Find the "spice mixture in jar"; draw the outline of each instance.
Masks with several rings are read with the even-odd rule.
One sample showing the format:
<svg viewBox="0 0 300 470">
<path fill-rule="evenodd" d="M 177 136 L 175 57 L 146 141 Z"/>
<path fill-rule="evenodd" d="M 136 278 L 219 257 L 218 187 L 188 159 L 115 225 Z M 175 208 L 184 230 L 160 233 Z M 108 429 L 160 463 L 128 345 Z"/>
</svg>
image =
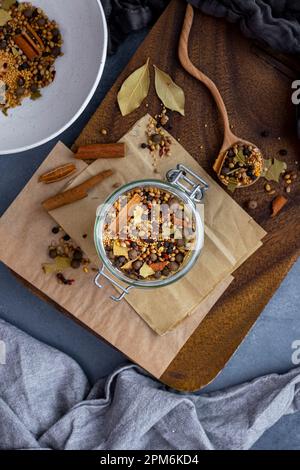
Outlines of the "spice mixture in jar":
<svg viewBox="0 0 300 470">
<path fill-rule="evenodd" d="M 225 154 L 223 164 L 219 176 L 224 185 L 234 188 L 239 187 L 248 186 L 256 181 L 261 176 L 263 169 L 263 158 L 259 149 L 252 145 L 246 145 L 242 143 L 237 143 L 228 149 Z"/>
<path fill-rule="evenodd" d="M 183 202 L 166 190 L 154 187 L 144 187 L 142 188 L 135 188 L 121 196 L 107 212 L 104 226 L 103 239 L 106 254 L 112 265 L 130 278 L 138 280 L 152 281 L 170 277 L 179 271 L 185 264 L 194 247 L 196 235 L 196 221 L 191 211 Z"/>
<path fill-rule="evenodd" d="M 23 99 L 29 97 L 34 100 L 41 97 L 40 90 L 54 82 L 56 72 L 54 64 L 57 58 L 62 55 L 62 49 L 63 42 L 61 33 L 56 22 L 49 19 L 41 8 L 37 8 L 30 3 L 20 3 L 13 1 L 0 2 L 0 82 L 4 87 L 1 93 L 0 108 L 5 115 L 9 109 L 21 105 Z"/>
</svg>

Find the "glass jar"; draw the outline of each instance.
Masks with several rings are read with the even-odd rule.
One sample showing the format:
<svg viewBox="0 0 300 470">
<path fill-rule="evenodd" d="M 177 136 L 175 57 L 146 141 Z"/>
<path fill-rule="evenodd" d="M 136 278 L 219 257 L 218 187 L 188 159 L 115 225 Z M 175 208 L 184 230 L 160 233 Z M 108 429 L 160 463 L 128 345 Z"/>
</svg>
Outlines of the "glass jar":
<svg viewBox="0 0 300 470">
<path fill-rule="evenodd" d="M 174 283 L 185 276 L 191 269 L 194 265 L 200 254 L 204 244 L 204 226 L 196 204 L 203 202 L 204 193 L 209 187 L 207 183 L 198 175 L 190 169 L 180 164 L 177 168 L 169 171 L 166 176 L 166 181 L 151 179 L 134 181 L 123 186 L 110 195 L 103 205 L 100 208 L 97 213 L 94 231 L 94 240 L 96 249 L 99 257 L 103 264 L 101 269 L 94 280 L 97 287 L 103 288 L 99 281 L 102 276 L 108 280 L 121 291 L 120 295 L 111 297 L 114 301 L 118 302 L 134 288 L 140 288 L 147 289 L 160 288 Z M 119 198 L 135 188 L 141 188 L 151 187 L 160 189 L 165 191 L 184 203 L 192 215 L 195 222 L 195 237 L 193 241 L 193 249 L 184 260 L 179 270 L 175 273 L 163 279 L 153 280 L 132 279 L 126 272 L 122 272 L 113 265 L 107 254 L 105 249 L 103 236 L 106 217 L 109 211 Z"/>
</svg>

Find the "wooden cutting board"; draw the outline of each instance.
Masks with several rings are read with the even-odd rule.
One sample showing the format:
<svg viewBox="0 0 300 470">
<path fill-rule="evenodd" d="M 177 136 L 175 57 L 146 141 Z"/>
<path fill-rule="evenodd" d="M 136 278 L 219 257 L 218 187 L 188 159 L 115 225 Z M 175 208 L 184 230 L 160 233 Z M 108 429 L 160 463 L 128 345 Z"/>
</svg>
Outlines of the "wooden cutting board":
<svg viewBox="0 0 300 470">
<path fill-rule="evenodd" d="M 161 378 L 163 382 L 177 389 L 186 390 L 196 390 L 213 380 L 222 369 L 235 351 L 299 255 L 300 247 L 300 203 L 299 181 L 293 184 L 288 205 L 275 220 L 270 218 L 271 197 L 264 190 L 264 180 L 250 188 L 238 191 L 233 196 L 244 208 L 249 200 L 257 200 L 258 208 L 250 214 L 268 233 L 263 248 L 236 272 L 234 282 L 189 340 Z M 267 158 L 277 157 L 286 160 L 289 170 L 298 170 L 299 148 L 295 128 L 295 111 L 291 101 L 291 83 L 297 76 L 297 68 L 293 59 L 271 53 L 243 36 L 238 27 L 223 20 L 207 16 L 197 11 L 190 40 L 190 57 L 198 67 L 215 80 L 226 102 L 235 133 L 257 144 L 264 152 Z M 186 4 L 180 0 L 173 0 L 124 70 L 75 144 L 116 141 L 147 111 L 152 115 L 159 111 L 160 105 L 153 88 L 153 70 L 150 96 L 142 107 L 125 118 L 121 117 L 116 100 L 117 93 L 124 79 L 147 59 L 172 75 L 173 79 L 184 88 L 186 96 L 186 117 L 174 116 L 172 120 L 172 134 L 180 138 L 182 144 L 212 176 L 212 166 L 222 142 L 222 129 L 216 107 L 207 90 L 182 70 L 177 57 L 177 46 L 185 12 Z M 283 182 L 272 184 L 279 194 L 285 194 Z M 278 153 L 283 148 L 289 153 L 284 157 L 278 157 Z M 101 135 L 102 127 L 108 130 L 108 136 Z"/>
<path fill-rule="evenodd" d="M 169 386 L 182 391 L 192 391 L 203 387 L 214 379 L 232 356 L 299 255 L 300 249 L 300 199 L 299 182 L 297 179 L 289 196 L 289 204 L 275 220 L 270 218 L 271 197 L 265 193 L 263 180 L 250 188 L 235 192 L 233 196 L 244 208 L 249 200 L 257 200 L 258 208 L 250 214 L 268 233 L 262 248 L 234 274 L 235 280 L 188 341 L 160 379 Z M 226 102 L 235 133 L 257 144 L 265 153 L 267 158 L 277 157 L 280 149 L 287 149 L 287 155 L 281 158 L 287 162 L 289 170 L 297 170 L 299 157 L 295 126 L 295 111 L 291 102 L 291 83 L 298 76 L 299 67 L 295 59 L 275 53 L 243 37 L 237 26 L 196 12 L 190 45 L 190 55 L 195 64 L 216 81 Z M 185 13 L 186 3 L 180 0 L 173 0 L 122 73 L 74 145 L 89 143 L 117 141 L 146 111 L 153 115 L 161 109 L 153 87 L 153 70 L 150 96 L 141 108 L 125 118 L 121 117 L 116 100 L 117 93 L 124 79 L 149 57 L 153 63 L 172 75 L 175 81 L 184 88 L 186 96 L 186 117 L 173 116 L 171 133 L 179 138 L 182 144 L 206 170 L 214 177 L 212 166 L 222 142 L 221 123 L 214 103 L 206 89 L 182 70 L 177 57 L 178 41 Z M 284 183 L 274 184 L 277 194 L 284 193 Z M 45 300 L 51 301 L 31 286 L 23 280 L 28 287 Z M 107 137 L 101 134 L 103 128 L 108 129 Z M 68 314 L 63 308 L 55 304 L 63 313 Z"/>
</svg>

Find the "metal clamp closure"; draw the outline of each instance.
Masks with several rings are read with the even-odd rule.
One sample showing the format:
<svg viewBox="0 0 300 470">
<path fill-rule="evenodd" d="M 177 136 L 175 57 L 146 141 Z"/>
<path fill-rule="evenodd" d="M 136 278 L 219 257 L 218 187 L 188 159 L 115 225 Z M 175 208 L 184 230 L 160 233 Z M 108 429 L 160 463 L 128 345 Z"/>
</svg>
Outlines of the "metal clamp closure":
<svg viewBox="0 0 300 470">
<path fill-rule="evenodd" d="M 120 302 L 129 292 L 134 286 L 127 286 L 126 288 L 122 286 L 116 280 L 112 278 L 107 274 L 105 272 L 105 267 L 103 264 L 102 268 L 96 276 L 94 282 L 97 287 L 101 289 L 104 287 L 103 285 L 98 282 L 102 275 L 105 278 L 114 285 L 120 289 L 122 293 L 118 297 L 113 295 L 110 298 L 116 302 Z"/>
<path fill-rule="evenodd" d="M 181 164 L 178 164 L 176 168 L 169 171 L 166 176 L 168 181 L 182 190 L 183 190 L 194 203 L 199 203 L 203 200 L 205 193 L 209 188 L 209 185 L 198 175 L 192 170 Z"/>
</svg>

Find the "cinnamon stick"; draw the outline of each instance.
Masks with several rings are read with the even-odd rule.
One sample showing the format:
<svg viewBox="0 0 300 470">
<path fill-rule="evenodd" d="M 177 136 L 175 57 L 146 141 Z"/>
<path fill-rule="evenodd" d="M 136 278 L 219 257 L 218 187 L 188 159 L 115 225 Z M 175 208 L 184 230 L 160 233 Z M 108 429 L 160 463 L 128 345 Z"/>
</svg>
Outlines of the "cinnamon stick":
<svg viewBox="0 0 300 470">
<path fill-rule="evenodd" d="M 191 223 L 190 225 L 185 219 L 180 219 L 175 216 L 174 217 L 174 225 L 178 225 L 180 227 L 184 226 L 185 227 L 190 227 Z"/>
<path fill-rule="evenodd" d="M 76 170 L 76 166 L 73 164 L 66 164 L 40 175 L 39 180 L 39 182 L 42 182 L 46 184 L 49 184 L 61 181 L 69 176 L 71 176 Z"/>
<path fill-rule="evenodd" d="M 101 182 L 109 177 L 113 174 L 113 170 L 106 170 L 94 176 L 83 183 L 75 187 L 64 192 L 58 194 L 42 202 L 43 208 L 47 211 L 51 211 L 69 204 L 83 199 L 88 196 L 88 191 Z"/>
<path fill-rule="evenodd" d="M 94 144 L 82 146 L 79 147 L 77 152 L 75 155 L 75 159 L 86 160 L 94 160 L 104 158 L 125 158 L 125 143 L 112 143 L 110 144 Z"/>
<path fill-rule="evenodd" d="M 22 33 L 14 37 L 14 41 L 18 47 L 19 47 L 29 60 L 33 60 L 35 58 L 40 56 L 42 52 L 40 48 L 31 38 L 26 32 L 22 32 Z"/>
<path fill-rule="evenodd" d="M 223 162 L 225 159 L 226 155 L 224 152 L 223 154 L 219 154 L 213 166 L 213 170 L 219 175 L 222 168 Z"/>
<path fill-rule="evenodd" d="M 138 194 L 136 193 L 122 209 L 121 209 L 116 218 L 109 226 L 109 230 L 114 233 L 119 233 L 120 231 L 120 220 L 127 220 L 128 217 L 132 215 L 132 209 L 138 204 L 142 202 L 142 197 Z"/>
<path fill-rule="evenodd" d="M 39 45 L 42 51 L 45 48 L 44 44 L 41 38 L 37 33 L 31 26 L 32 25 L 28 24 L 26 26 L 27 32 L 31 35 L 32 39 L 34 39 Z"/>
</svg>

